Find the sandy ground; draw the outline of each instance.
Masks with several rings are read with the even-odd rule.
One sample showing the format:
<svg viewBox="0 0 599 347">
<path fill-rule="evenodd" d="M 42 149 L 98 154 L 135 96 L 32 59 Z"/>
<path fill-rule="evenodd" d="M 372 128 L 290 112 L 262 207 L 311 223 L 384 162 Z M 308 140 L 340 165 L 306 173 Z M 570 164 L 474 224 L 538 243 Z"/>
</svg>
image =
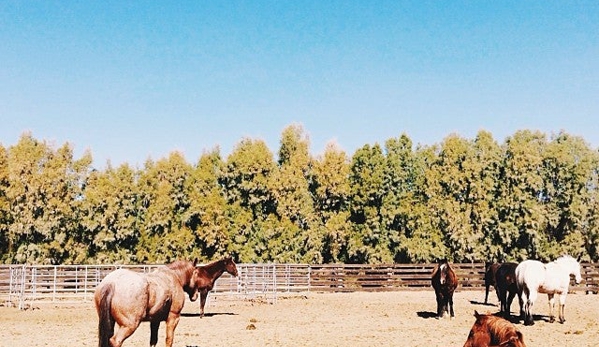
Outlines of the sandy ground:
<svg viewBox="0 0 599 347">
<path fill-rule="evenodd" d="M 210 307 L 206 307 L 206 317 L 201 318 L 197 315 L 198 303 L 187 303 L 175 334 L 175 346 L 359 346 L 441 346 L 462 346 L 474 321 L 473 312 L 497 312 L 496 299 L 493 294 L 492 305 L 483 305 L 484 293 L 480 291 L 459 291 L 454 296 L 456 319 L 434 319 L 435 306 L 434 291 L 372 293 L 338 293 L 334 294 L 308 293 L 292 296 L 280 296 L 275 304 L 267 303 L 262 300 L 242 301 L 215 300 Z M 0 346 L 49 346 L 53 347 L 72 346 L 97 346 L 97 318 L 93 305 L 91 302 L 84 304 L 55 306 L 39 305 L 24 311 L 0 306 Z M 540 296 L 535 306 L 536 325 L 532 326 L 515 325 L 523 332 L 527 346 L 578 346 L 599 346 L 599 295 L 568 294 L 565 324 L 547 322 L 548 307 L 546 295 Z M 149 324 L 144 322 L 125 343 L 124 347 L 147 347 L 149 343 Z M 158 347 L 164 346 L 164 324 L 160 326 Z M 511 311 L 516 312 L 519 305 L 515 301 Z"/>
</svg>

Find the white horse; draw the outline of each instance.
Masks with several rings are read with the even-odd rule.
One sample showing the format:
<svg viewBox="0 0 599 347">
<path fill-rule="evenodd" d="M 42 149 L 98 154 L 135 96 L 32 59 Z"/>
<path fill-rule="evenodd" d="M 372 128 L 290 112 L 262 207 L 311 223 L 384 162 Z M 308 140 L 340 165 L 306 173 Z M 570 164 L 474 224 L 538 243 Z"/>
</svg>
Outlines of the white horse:
<svg viewBox="0 0 599 347">
<path fill-rule="evenodd" d="M 546 264 L 535 260 L 525 260 L 518 265 L 515 271 L 521 315 L 523 315 L 525 325 L 533 325 L 532 307 L 537 297 L 538 293 L 544 293 L 548 294 L 550 314 L 550 323 L 555 321 L 553 310 L 554 306 L 554 295 L 559 294 L 560 303 L 559 310 L 559 319 L 561 324 L 565 322 L 564 316 L 565 302 L 569 287 L 570 281 L 570 275 L 575 276 L 575 280 L 577 284 L 581 282 L 581 273 L 579 261 L 570 256 L 566 255 L 560 257 L 554 261 Z"/>
</svg>

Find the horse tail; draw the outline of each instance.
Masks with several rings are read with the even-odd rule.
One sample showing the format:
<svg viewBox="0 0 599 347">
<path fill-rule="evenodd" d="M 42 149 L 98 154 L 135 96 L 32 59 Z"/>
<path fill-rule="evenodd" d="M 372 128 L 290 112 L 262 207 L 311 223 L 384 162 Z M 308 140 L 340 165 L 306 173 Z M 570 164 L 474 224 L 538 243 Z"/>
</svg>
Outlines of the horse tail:
<svg viewBox="0 0 599 347">
<path fill-rule="evenodd" d="M 98 307 L 99 325 L 98 323 L 99 339 L 99 347 L 111 347 L 110 343 L 110 339 L 114 334 L 114 329 L 115 321 L 111 314 L 111 308 L 112 300 L 114 292 L 114 284 L 108 284 L 101 289 L 100 296 L 101 298 Z"/>
</svg>

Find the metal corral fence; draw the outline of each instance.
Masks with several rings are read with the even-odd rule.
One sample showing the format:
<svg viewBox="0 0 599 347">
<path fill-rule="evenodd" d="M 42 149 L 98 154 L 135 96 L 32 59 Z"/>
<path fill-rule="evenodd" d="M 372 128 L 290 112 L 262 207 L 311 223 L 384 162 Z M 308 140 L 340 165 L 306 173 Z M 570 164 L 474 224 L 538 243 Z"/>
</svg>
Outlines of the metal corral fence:
<svg viewBox="0 0 599 347">
<path fill-rule="evenodd" d="M 208 306 L 224 300 L 264 300 L 270 303 L 275 303 L 278 297 L 286 293 L 290 295 L 309 291 L 326 292 L 421 290 L 430 288 L 431 273 L 435 264 L 384 264 L 372 265 L 332 264 L 318 265 L 296 264 L 237 264 L 239 276 L 235 278 L 226 273 L 220 277 L 208 298 Z M 108 273 L 119 268 L 126 268 L 140 272 L 150 272 L 160 265 L 62 265 L 54 266 L 32 265 L 0 265 L 0 304 L 15 306 L 22 309 L 33 303 L 70 303 L 86 301 L 92 301 L 95 288 Z M 484 285 L 484 275 L 485 265 L 481 263 L 452 264 L 460 281 L 459 290 L 480 290 Z M 571 290 L 597 294 L 599 290 L 599 263 L 581 263 L 583 283 L 576 285 L 572 282 Z"/>
</svg>

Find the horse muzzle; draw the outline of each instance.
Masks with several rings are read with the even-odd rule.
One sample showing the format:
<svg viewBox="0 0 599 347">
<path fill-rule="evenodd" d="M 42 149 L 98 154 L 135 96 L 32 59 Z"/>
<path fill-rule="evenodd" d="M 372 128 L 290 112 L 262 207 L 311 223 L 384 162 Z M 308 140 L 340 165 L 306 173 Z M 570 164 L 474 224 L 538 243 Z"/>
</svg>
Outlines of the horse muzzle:
<svg viewBox="0 0 599 347">
<path fill-rule="evenodd" d="M 190 301 L 193 302 L 197 300 L 198 296 L 198 291 L 195 291 L 192 295 L 190 292 L 189 297 Z"/>
</svg>

